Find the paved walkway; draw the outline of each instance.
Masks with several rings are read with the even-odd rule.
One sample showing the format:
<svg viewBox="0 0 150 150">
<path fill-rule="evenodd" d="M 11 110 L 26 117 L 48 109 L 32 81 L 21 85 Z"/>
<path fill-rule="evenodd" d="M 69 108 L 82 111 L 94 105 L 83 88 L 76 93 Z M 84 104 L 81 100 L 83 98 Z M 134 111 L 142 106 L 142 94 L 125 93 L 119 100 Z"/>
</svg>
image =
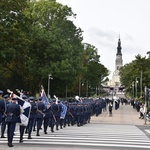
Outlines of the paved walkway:
<svg viewBox="0 0 150 150">
<path fill-rule="evenodd" d="M 133 125 L 145 125 L 145 120 L 143 119 L 139 119 L 139 115 L 140 113 L 135 110 L 137 109 L 132 109 L 134 108 L 130 105 L 120 105 L 119 109 L 117 110 L 113 109 L 113 115 L 114 116 L 110 117 L 109 118 L 108 111 L 103 111 L 98 117 L 94 116 L 91 119 L 91 123 L 99 123 L 112 124 L 116 124 Z M 147 125 L 150 125 L 150 122 L 147 122 Z"/>
</svg>

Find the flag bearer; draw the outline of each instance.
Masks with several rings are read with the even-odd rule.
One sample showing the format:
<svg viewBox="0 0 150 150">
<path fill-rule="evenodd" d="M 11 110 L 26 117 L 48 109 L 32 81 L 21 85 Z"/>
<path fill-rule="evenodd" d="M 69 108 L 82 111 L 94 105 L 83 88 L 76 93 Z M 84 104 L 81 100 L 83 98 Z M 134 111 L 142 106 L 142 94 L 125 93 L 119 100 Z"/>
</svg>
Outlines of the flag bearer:
<svg viewBox="0 0 150 150">
<path fill-rule="evenodd" d="M 21 124 L 19 128 L 20 134 L 20 138 L 19 142 L 22 143 L 23 141 L 23 137 L 25 130 L 26 126 L 22 125 Z M 27 101 L 27 96 L 26 95 L 22 95 L 22 99 L 25 101 Z"/>
</svg>

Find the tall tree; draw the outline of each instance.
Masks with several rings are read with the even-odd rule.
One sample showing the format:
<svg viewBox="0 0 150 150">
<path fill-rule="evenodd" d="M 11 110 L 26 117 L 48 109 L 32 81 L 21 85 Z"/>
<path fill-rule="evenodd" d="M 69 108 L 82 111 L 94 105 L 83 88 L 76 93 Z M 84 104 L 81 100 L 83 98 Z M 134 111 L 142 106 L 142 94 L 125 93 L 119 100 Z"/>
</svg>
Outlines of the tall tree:
<svg viewBox="0 0 150 150">
<path fill-rule="evenodd" d="M 82 42 L 82 32 L 80 28 L 77 28 L 69 18 L 73 18 L 76 16 L 69 7 L 58 3 L 54 0 L 39 0 L 38 2 L 34 1 L 30 3 L 30 7 L 25 14 L 33 21 L 31 25 L 32 27 L 31 35 L 32 37 L 32 41 L 30 49 L 30 60 L 28 61 L 30 73 L 35 82 L 34 84 L 39 83 L 40 84 L 47 81 L 47 76 L 50 72 L 53 76 L 53 82 L 55 82 L 55 86 L 60 87 L 59 85 L 61 82 L 65 86 L 72 82 L 77 74 L 81 67 L 82 51 L 83 50 L 81 42 Z M 65 89 L 61 87 L 60 89 Z M 35 79 L 36 76 L 36 81 Z"/>
<path fill-rule="evenodd" d="M 28 5 L 26 0 L 1 0 L 0 5 L 0 30 L 1 34 L 0 41 L 0 75 L 2 80 L 0 82 L 1 82 L 1 86 L 5 88 L 12 87 L 18 88 L 22 86 L 23 86 L 24 76 L 26 72 L 24 68 L 26 67 L 26 61 L 28 53 L 28 48 L 29 40 L 26 33 L 27 33 L 28 28 L 27 27 L 28 19 L 24 16 L 23 12 L 27 7 Z"/>
</svg>

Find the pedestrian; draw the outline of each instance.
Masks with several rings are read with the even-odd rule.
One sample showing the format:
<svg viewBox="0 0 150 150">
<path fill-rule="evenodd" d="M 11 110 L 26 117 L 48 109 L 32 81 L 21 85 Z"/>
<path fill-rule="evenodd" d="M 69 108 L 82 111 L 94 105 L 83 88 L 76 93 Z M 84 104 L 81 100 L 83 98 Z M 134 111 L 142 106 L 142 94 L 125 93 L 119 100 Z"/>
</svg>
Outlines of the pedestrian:
<svg viewBox="0 0 150 150">
<path fill-rule="evenodd" d="M 7 124 L 7 133 L 8 145 L 9 147 L 13 147 L 12 143 L 15 129 L 16 127 L 16 123 L 18 122 L 20 115 L 21 112 L 19 104 L 17 104 L 17 98 L 12 98 L 12 102 L 6 106 L 6 118 L 5 120 Z"/>
<path fill-rule="evenodd" d="M 113 106 L 111 102 L 109 102 L 108 106 L 109 116 L 112 116 L 112 108 Z"/>
<path fill-rule="evenodd" d="M 140 115 L 139 119 L 144 119 L 144 106 L 143 102 L 140 106 Z"/>
</svg>

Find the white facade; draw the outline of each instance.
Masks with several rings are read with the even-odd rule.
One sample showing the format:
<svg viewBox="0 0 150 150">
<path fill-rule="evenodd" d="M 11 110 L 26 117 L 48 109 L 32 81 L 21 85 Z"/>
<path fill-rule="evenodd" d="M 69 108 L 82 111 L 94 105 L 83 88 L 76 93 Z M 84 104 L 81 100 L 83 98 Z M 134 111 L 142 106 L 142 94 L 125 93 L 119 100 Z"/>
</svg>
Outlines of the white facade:
<svg viewBox="0 0 150 150">
<path fill-rule="evenodd" d="M 108 86 L 116 88 L 115 87 L 117 88 L 121 86 L 120 78 L 119 74 L 119 70 L 123 65 L 122 55 L 121 51 L 122 47 L 121 49 L 121 42 L 119 37 L 118 44 L 117 51 L 115 63 L 115 70 L 112 77 L 112 81 L 111 79 L 108 83 Z"/>
</svg>

